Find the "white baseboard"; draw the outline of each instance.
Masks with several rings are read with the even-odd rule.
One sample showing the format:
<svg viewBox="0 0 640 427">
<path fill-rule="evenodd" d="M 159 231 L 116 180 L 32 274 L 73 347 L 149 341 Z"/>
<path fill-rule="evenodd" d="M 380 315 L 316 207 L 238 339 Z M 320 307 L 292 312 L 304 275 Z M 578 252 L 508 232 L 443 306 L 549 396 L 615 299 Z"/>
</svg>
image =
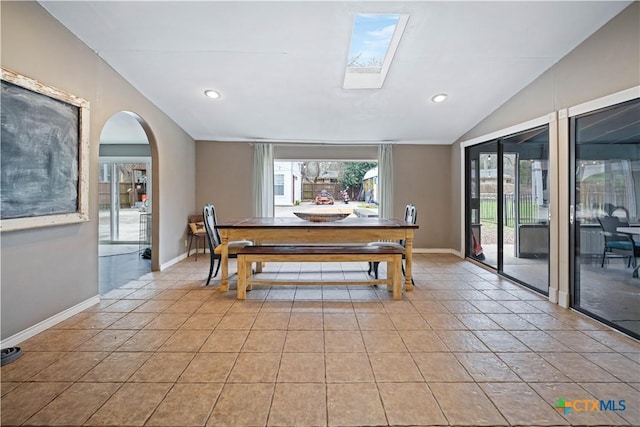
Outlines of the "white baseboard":
<svg viewBox="0 0 640 427">
<path fill-rule="evenodd" d="M 570 295 L 568 292 L 560 291 L 558 293 L 558 304 L 563 307 L 566 308 L 570 308 Z"/>
<path fill-rule="evenodd" d="M 185 251 L 184 253 L 160 265 L 160 271 L 164 270 L 169 267 L 181 261 L 182 260 L 187 258 L 187 254 Z"/>
<path fill-rule="evenodd" d="M 451 249 L 451 253 L 459 257 L 460 258 L 464 259 L 465 257 L 462 252 L 461 252 L 457 250 Z"/>
<path fill-rule="evenodd" d="M 433 254 L 452 254 L 456 255 L 460 257 L 461 256 L 460 252 L 453 249 L 447 248 L 415 248 L 415 246 L 412 250 L 412 253 Z"/>
<path fill-rule="evenodd" d="M 552 288 L 549 288 L 549 294 L 548 298 L 550 302 L 557 304 L 564 308 L 570 308 L 570 294 L 567 292 Z"/>
<path fill-rule="evenodd" d="M 12 347 L 38 334 L 75 315 L 100 302 L 100 297 L 97 295 L 80 303 L 42 321 L 1 341 L 0 342 L 0 347 L 4 349 L 7 348 Z"/>
</svg>

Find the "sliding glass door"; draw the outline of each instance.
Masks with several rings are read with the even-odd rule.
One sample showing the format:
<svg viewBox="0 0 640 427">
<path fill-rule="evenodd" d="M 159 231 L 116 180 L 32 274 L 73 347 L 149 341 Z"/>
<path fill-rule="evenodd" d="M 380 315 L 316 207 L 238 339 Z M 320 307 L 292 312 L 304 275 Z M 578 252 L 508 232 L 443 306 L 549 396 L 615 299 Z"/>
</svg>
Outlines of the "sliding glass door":
<svg viewBox="0 0 640 427">
<path fill-rule="evenodd" d="M 502 217 L 503 241 L 502 273 L 545 294 L 548 294 L 549 282 L 549 176 L 548 172 L 549 158 L 549 134 L 548 125 L 505 138 L 501 141 L 503 168 L 503 202 Z"/>
<path fill-rule="evenodd" d="M 490 142 L 474 146 L 467 149 L 467 251 L 467 255 L 494 268 L 498 267 L 498 192 L 498 172 L 497 167 L 498 163 L 497 142 Z"/>
<path fill-rule="evenodd" d="M 141 239 L 141 228 L 147 229 L 146 219 L 150 213 L 148 195 L 148 178 L 147 171 L 150 171 L 150 165 L 146 163 L 113 162 L 103 161 L 99 164 L 99 237 L 101 243 L 139 243 Z"/>
<path fill-rule="evenodd" d="M 496 269 L 498 273 L 548 295 L 549 281 L 549 186 L 548 168 L 549 158 L 549 136 L 548 125 L 466 148 L 467 204 L 467 240 L 466 255 Z"/>
<path fill-rule="evenodd" d="M 634 266 L 640 263 L 640 235 L 619 232 L 618 227 L 638 226 L 640 222 L 640 99 L 630 101 L 574 117 L 570 120 L 572 160 L 571 206 L 573 210 L 570 227 L 572 239 L 572 306 L 636 337 L 640 337 L 640 279 L 634 276 Z"/>
</svg>

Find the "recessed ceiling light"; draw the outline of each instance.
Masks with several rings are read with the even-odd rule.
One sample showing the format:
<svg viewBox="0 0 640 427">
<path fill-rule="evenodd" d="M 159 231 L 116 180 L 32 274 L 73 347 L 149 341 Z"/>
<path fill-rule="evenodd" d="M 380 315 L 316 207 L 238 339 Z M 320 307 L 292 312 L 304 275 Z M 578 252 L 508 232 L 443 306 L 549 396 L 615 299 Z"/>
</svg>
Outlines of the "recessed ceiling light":
<svg viewBox="0 0 640 427">
<path fill-rule="evenodd" d="M 437 94 L 432 97 L 431 100 L 433 102 L 438 103 L 442 102 L 446 100 L 448 96 L 447 94 L 441 93 L 442 94 Z"/>
<path fill-rule="evenodd" d="M 217 91 L 213 90 L 207 90 L 203 93 L 205 93 L 205 95 L 213 99 L 216 99 L 220 97 L 220 95 Z"/>
</svg>

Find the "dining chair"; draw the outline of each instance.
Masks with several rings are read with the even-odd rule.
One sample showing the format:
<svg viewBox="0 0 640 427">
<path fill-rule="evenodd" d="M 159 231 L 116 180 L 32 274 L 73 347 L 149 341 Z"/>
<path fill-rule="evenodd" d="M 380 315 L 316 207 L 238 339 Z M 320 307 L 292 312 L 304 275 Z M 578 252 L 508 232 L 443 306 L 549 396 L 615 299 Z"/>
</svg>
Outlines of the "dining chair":
<svg viewBox="0 0 640 427">
<path fill-rule="evenodd" d="M 190 215 L 188 218 L 188 229 L 189 241 L 188 246 L 187 257 L 191 256 L 191 250 L 194 239 L 195 241 L 195 259 L 197 262 L 198 251 L 199 253 L 200 243 L 202 242 L 203 252 L 205 248 L 204 242 L 207 237 L 207 235 L 204 224 L 203 215 Z"/>
<path fill-rule="evenodd" d="M 621 206 L 617 206 L 611 211 L 610 216 L 614 217 L 618 217 L 619 219 L 628 221 L 629 219 L 629 215 L 628 211 L 625 207 Z"/>
<path fill-rule="evenodd" d="M 371 242 L 367 245 L 374 246 L 388 246 L 395 247 L 403 249 L 402 260 L 406 259 L 406 251 L 405 247 L 406 243 L 404 239 L 399 241 L 381 241 Z M 416 224 L 417 218 L 417 211 L 416 207 L 412 204 L 408 204 L 405 208 L 404 217 L 405 222 L 412 224 Z M 373 272 L 374 277 L 378 280 L 378 272 L 379 262 L 369 262 L 368 274 L 371 274 Z M 404 264 L 403 262 L 402 267 L 402 271 L 404 277 L 406 274 Z M 413 278 L 411 278 L 412 284 L 415 284 Z"/>
<path fill-rule="evenodd" d="M 604 240 L 604 245 L 600 268 L 604 267 L 605 258 L 614 256 L 628 258 L 627 267 L 637 265 L 636 257 L 640 257 L 640 242 L 635 242 L 632 237 L 627 234 L 618 232 L 617 227 L 628 227 L 629 225 L 626 219 L 622 219 L 615 216 L 606 216 L 597 218 L 602 229 L 602 233 Z"/>
<path fill-rule="evenodd" d="M 220 269 L 222 249 L 221 246 L 222 242 L 216 225 L 217 221 L 215 207 L 211 204 L 206 204 L 203 209 L 203 213 L 204 223 L 208 239 L 210 258 L 210 269 L 206 284 L 209 285 L 211 278 L 217 276 L 219 269 Z M 228 244 L 228 254 L 229 258 L 237 258 L 237 252 L 242 248 L 249 245 L 253 245 L 253 242 L 245 240 L 239 241 L 230 241 Z M 218 261 L 215 273 L 213 271 L 216 260 Z"/>
</svg>

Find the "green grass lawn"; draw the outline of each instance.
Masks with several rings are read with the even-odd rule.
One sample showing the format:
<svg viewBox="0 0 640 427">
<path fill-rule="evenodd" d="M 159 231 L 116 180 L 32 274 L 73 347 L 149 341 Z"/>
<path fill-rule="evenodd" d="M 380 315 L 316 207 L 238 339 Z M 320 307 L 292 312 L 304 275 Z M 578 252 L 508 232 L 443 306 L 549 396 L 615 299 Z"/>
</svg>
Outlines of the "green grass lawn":
<svg viewBox="0 0 640 427">
<path fill-rule="evenodd" d="M 493 223 L 497 224 L 497 214 L 498 210 L 497 205 L 497 200 L 493 200 L 481 199 L 480 204 L 480 217 L 482 223 Z M 520 212 L 520 219 L 522 223 L 527 223 L 536 222 L 538 217 L 538 206 L 536 203 L 528 201 L 522 201 L 519 206 Z M 503 207 L 505 210 L 506 226 L 514 226 L 515 210 L 515 204 L 512 202 L 507 202 Z"/>
</svg>

